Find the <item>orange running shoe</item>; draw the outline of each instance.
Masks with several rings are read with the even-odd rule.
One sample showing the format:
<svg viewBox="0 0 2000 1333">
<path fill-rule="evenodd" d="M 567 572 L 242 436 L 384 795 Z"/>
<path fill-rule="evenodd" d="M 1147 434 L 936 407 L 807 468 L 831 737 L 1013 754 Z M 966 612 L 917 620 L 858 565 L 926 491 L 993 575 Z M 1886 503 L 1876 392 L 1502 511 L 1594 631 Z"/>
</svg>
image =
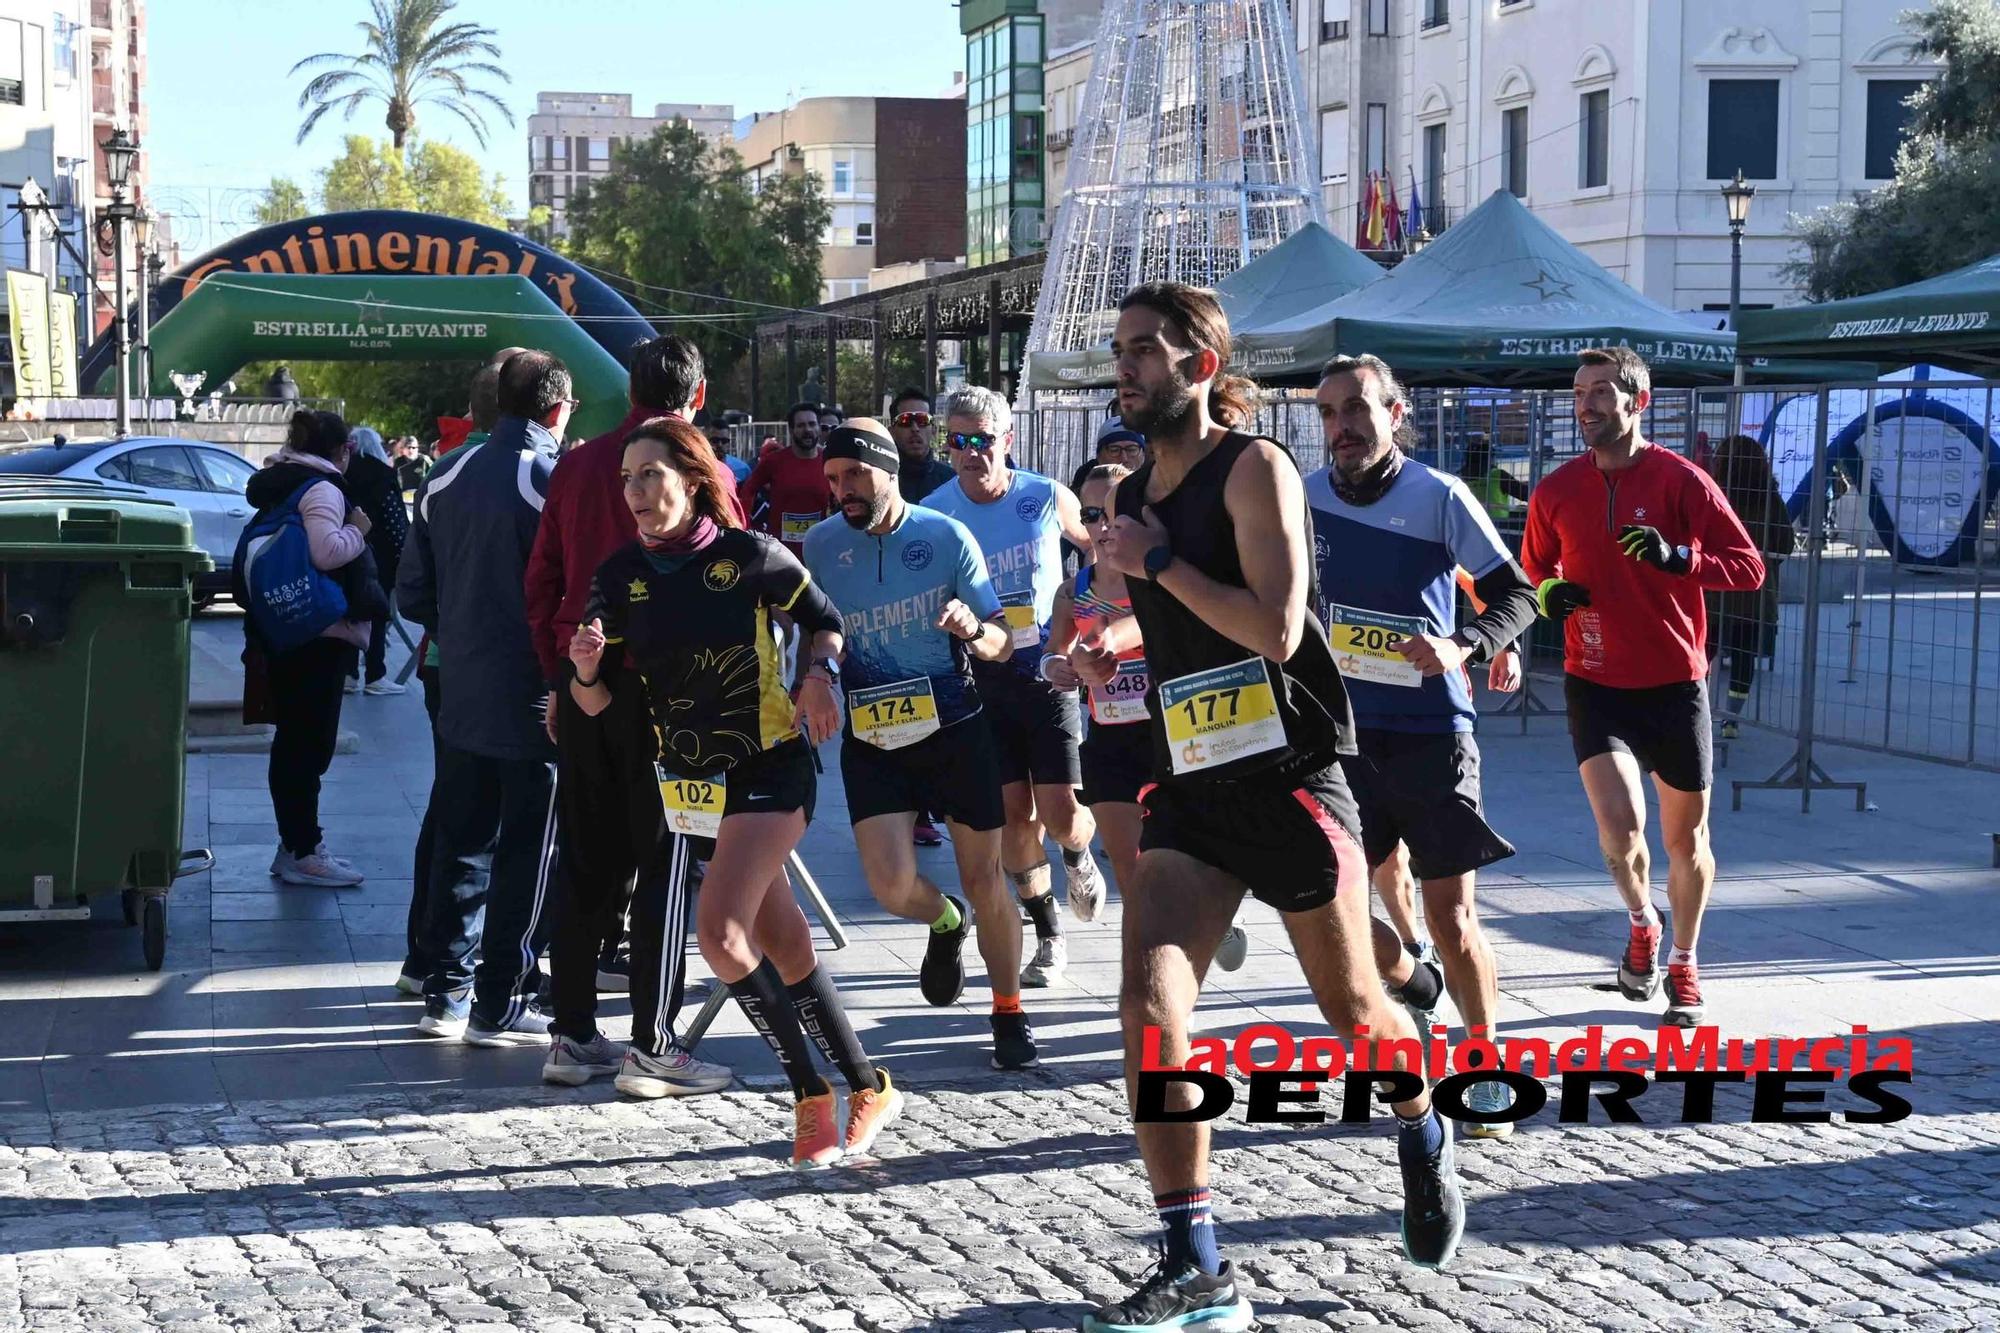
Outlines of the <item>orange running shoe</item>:
<svg viewBox="0 0 2000 1333">
<path fill-rule="evenodd" d="M 898 1119 L 904 1107 L 904 1096 L 893 1085 L 889 1072 L 884 1068 L 876 1066 L 880 1089 L 849 1093 L 848 1118 L 844 1140 L 844 1155 L 851 1157 L 867 1153 L 881 1131 Z"/>
<path fill-rule="evenodd" d="M 795 1134 L 792 1166 L 799 1170 L 817 1170 L 831 1166 L 842 1154 L 839 1131 L 836 1125 L 836 1097 L 830 1088 L 821 1095 L 799 1099 L 795 1107 Z"/>
</svg>

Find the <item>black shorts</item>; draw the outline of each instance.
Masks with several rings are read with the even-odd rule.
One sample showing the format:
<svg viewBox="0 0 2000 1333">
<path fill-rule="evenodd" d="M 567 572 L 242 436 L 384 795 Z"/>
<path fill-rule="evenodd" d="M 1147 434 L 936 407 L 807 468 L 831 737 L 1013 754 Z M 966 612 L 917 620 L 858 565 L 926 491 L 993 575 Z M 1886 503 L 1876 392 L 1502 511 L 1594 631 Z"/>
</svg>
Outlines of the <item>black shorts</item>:
<svg viewBox="0 0 2000 1333">
<path fill-rule="evenodd" d="M 1140 849 L 1178 851 L 1239 879 L 1255 898 L 1280 911 L 1297 913 L 1326 905 L 1343 889 L 1366 894 L 1368 881 L 1357 810 L 1338 763 L 1305 777 L 1290 791 L 1266 782 L 1173 782 L 1148 785 L 1139 795 L 1144 814 Z"/>
<path fill-rule="evenodd" d="M 840 763 L 852 824 L 875 816 L 901 813 L 936 814 L 976 832 L 1001 828 L 1005 822 L 997 759 L 989 730 L 979 714 L 953 724 L 915 744 L 887 751 L 846 734 L 842 739 Z"/>
<path fill-rule="evenodd" d="M 817 776 L 810 749 L 803 738 L 794 738 L 735 765 L 720 775 L 725 784 L 723 818 L 745 813 L 769 814 L 802 811 L 809 825 L 816 808 Z M 698 861 L 712 858 L 715 845 L 713 838 L 690 837 L 691 853 Z M 703 778 L 677 773 L 663 766 L 661 771 L 667 779 L 713 780 L 717 775 L 711 774 Z"/>
<path fill-rule="evenodd" d="M 1076 691 L 1063 690 L 1010 668 L 976 672 L 976 681 L 987 725 L 994 738 L 1001 782 L 1077 786 L 1082 783 L 1080 747 L 1082 736 L 1081 712 Z"/>
<path fill-rule="evenodd" d="M 1574 752 L 1579 765 L 1601 753 L 1627 752 L 1662 782 L 1680 791 L 1697 792 L 1710 788 L 1712 771 L 1710 710 L 1705 680 L 1631 689 L 1607 686 L 1565 673 L 1564 688 Z"/>
<path fill-rule="evenodd" d="M 1152 780 L 1154 747 L 1150 721 L 1105 725 L 1093 722 L 1081 747 L 1083 804 L 1136 803 L 1140 789 Z"/>
<path fill-rule="evenodd" d="M 1363 728 L 1357 735 L 1359 754 L 1342 760 L 1359 811 L 1365 852 L 1371 868 L 1389 859 L 1399 841 L 1409 848 L 1412 872 L 1418 880 L 1443 879 L 1471 872 L 1514 854 L 1516 849 L 1488 825 L 1483 817 L 1480 778 L 1480 753 L 1472 734 L 1461 732 L 1422 734 Z"/>
</svg>

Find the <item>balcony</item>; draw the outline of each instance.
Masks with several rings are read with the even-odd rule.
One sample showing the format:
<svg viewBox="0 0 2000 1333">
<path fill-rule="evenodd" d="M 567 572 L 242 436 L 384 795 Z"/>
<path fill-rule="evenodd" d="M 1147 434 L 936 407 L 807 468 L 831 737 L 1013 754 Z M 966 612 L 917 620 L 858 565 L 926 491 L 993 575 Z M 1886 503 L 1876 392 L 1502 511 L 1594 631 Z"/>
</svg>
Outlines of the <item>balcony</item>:
<svg viewBox="0 0 2000 1333">
<path fill-rule="evenodd" d="M 1380 246 L 1373 245 L 1365 238 L 1369 211 L 1364 203 L 1354 205 L 1354 242 L 1359 249 L 1371 254 L 1400 253 L 1407 250 L 1410 209 L 1406 202 L 1396 210 L 1396 223 L 1385 225 L 1385 238 Z M 1420 224 L 1435 240 L 1453 220 L 1450 208 L 1441 204 L 1431 204 L 1418 210 Z"/>
</svg>

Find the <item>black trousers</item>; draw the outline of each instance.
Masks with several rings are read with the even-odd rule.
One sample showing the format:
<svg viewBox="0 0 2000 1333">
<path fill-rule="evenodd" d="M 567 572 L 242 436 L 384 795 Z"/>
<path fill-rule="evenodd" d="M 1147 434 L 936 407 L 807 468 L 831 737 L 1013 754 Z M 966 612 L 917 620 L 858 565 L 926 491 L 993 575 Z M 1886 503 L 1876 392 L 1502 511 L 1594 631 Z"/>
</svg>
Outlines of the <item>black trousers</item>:
<svg viewBox="0 0 2000 1333">
<path fill-rule="evenodd" d="M 365 683 L 373 683 L 387 676 L 386 653 L 390 624 L 387 616 L 370 622 L 369 643 L 363 655 Z"/>
<path fill-rule="evenodd" d="M 350 644 L 321 636 L 291 651 L 268 658 L 268 679 L 276 729 L 269 754 L 268 783 L 281 843 L 297 857 L 313 853 L 322 840 L 317 804 L 322 779 L 330 766 L 337 743 L 344 681 L 356 652 Z"/>
<path fill-rule="evenodd" d="M 419 978 L 428 978 L 432 963 L 422 952 L 421 941 L 426 920 L 435 825 L 435 776 L 439 746 L 436 729 L 441 700 L 440 677 L 436 667 L 420 666 L 417 673 L 422 689 L 433 742 L 434 776 L 433 792 L 422 821 L 413 859 L 412 896 L 406 927 L 406 959 L 402 970 L 404 975 Z"/>
<path fill-rule="evenodd" d="M 587 1042 L 596 1032 L 596 964 L 601 951 L 616 944 L 632 894 L 635 875 L 659 841 L 663 812 L 653 764 L 659 745 L 641 692 L 633 687 L 614 693 L 612 704 L 595 718 L 583 712 L 566 689 L 558 693 L 557 738 L 557 801 L 561 831 L 564 881 L 550 951 L 554 1031 Z M 678 980 L 667 1002 L 669 1024 L 681 1005 Z M 685 944 L 685 915 L 683 911 L 680 940 Z"/>
</svg>

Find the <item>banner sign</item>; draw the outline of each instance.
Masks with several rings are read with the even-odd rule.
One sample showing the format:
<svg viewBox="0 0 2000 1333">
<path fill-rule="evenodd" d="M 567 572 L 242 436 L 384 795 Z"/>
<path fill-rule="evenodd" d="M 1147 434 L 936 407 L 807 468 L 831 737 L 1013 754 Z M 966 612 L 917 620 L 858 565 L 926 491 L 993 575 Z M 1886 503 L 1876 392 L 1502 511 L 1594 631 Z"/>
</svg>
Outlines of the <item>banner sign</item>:
<svg viewBox="0 0 2000 1333">
<path fill-rule="evenodd" d="M 9 332 L 13 358 L 15 393 L 18 397 L 39 399 L 51 396 L 48 289 L 46 278 L 40 274 L 10 269 L 7 273 L 7 289 Z"/>
</svg>

